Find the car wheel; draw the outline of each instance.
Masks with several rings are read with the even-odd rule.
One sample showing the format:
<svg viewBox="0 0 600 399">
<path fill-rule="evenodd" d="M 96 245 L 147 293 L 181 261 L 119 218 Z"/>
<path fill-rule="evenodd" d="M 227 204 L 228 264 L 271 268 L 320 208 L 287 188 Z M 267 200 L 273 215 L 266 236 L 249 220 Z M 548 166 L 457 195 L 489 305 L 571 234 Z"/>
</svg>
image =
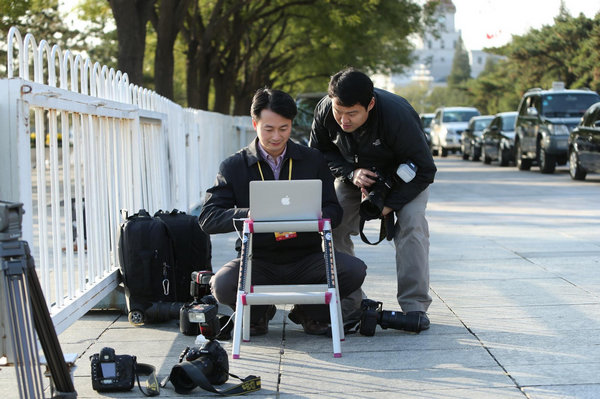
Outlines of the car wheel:
<svg viewBox="0 0 600 399">
<path fill-rule="evenodd" d="M 462 155 L 462 159 L 464 160 L 468 160 L 469 158 L 469 154 L 468 152 L 463 150 Z"/>
<path fill-rule="evenodd" d="M 585 180 L 587 172 L 585 169 L 583 169 L 579 163 L 578 156 L 577 152 L 575 150 L 571 150 L 569 158 L 569 171 L 570 175 L 573 180 Z"/>
<path fill-rule="evenodd" d="M 437 156 L 438 154 L 438 149 L 434 147 L 432 147 L 432 154 L 433 156 Z"/>
<path fill-rule="evenodd" d="M 547 153 L 545 149 L 541 148 L 538 142 L 537 155 L 538 155 L 537 159 L 538 163 L 541 173 L 548 174 L 554 173 L 556 164 L 556 160 L 554 156 Z"/>
<path fill-rule="evenodd" d="M 515 146 L 515 161 L 516 165 L 519 170 L 530 170 L 531 166 L 531 160 L 523 157 L 522 149 L 520 143 L 521 142 L 517 142 Z"/>
<path fill-rule="evenodd" d="M 447 157 L 448 155 L 448 149 L 447 149 L 443 147 L 441 149 L 441 157 Z"/>
<path fill-rule="evenodd" d="M 509 165 L 510 156 L 509 155 L 509 151 L 506 149 L 499 148 L 498 151 L 499 162 L 500 166 L 501 166 L 505 167 Z"/>
</svg>

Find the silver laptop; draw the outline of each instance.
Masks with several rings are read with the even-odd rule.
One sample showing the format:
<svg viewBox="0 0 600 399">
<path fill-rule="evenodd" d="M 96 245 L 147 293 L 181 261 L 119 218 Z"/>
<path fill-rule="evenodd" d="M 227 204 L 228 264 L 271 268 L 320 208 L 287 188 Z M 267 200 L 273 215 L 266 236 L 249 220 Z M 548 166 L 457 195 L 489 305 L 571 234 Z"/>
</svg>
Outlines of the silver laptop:
<svg viewBox="0 0 600 399">
<path fill-rule="evenodd" d="M 292 221 L 313 220 L 321 218 L 322 190 L 322 181 L 317 179 L 311 180 L 291 180 L 251 181 L 249 188 L 250 216 L 254 221 Z"/>
</svg>

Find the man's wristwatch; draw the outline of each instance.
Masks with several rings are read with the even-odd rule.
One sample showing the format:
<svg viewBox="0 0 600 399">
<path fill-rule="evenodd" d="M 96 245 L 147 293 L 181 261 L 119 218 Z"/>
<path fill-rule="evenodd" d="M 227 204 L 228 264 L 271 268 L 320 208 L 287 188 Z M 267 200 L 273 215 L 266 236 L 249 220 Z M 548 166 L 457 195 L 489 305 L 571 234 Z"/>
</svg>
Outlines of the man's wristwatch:
<svg viewBox="0 0 600 399">
<path fill-rule="evenodd" d="M 348 181 L 352 182 L 354 174 L 354 170 L 353 170 L 349 173 L 348 173 L 346 177 L 347 177 Z"/>
</svg>

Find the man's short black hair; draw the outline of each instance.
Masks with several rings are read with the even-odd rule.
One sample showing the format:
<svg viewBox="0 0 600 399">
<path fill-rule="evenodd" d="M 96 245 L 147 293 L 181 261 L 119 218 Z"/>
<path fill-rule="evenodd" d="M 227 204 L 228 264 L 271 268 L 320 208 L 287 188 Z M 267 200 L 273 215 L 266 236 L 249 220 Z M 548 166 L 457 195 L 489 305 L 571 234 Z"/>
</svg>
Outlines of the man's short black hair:
<svg viewBox="0 0 600 399">
<path fill-rule="evenodd" d="M 254 120 L 259 121 L 261 112 L 265 109 L 268 109 L 288 119 L 293 120 L 297 113 L 297 107 L 293 98 L 288 94 L 282 91 L 271 89 L 266 87 L 257 90 L 253 98 L 251 108 L 251 115 Z"/>
<path fill-rule="evenodd" d="M 338 72 L 330 78 L 328 90 L 328 94 L 330 98 L 337 98 L 341 106 L 350 107 L 360 103 L 366 109 L 374 95 L 374 86 L 372 80 L 365 74 L 353 68 L 348 68 Z"/>
</svg>

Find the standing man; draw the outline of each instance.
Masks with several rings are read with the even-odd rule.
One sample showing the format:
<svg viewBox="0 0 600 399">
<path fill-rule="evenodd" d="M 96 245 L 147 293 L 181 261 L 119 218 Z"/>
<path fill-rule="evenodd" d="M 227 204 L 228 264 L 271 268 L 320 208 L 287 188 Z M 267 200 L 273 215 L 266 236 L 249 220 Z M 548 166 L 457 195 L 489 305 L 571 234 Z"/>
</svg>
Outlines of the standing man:
<svg viewBox="0 0 600 399">
<path fill-rule="evenodd" d="M 296 104 L 291 96 L 281 91 L 264 88 L 256 92 L 251 107 L 252 124 L 258 135 L 250 144 L 222 162 L 214 186 L 208 189 L 199 219 L 202 229 L 210 234 L 233 232 L 236 224 L 240 231 L 242 219 L 249 218 L 249 182 L 257 180 L 284 180 L 322 179 L 322 216 L 331 220 L 332 227 L 339 225 L 342 217 L 342 209 L 336 198 L 332 177 L 324 157 L 319 151 L 294 143 L 289 139 L 292 127 L 292 121 L 297 112 Z M 275 284 L 318 284 L 326 282 L 325 261 L 321 247 L 322 241 L 319 232 L 299 232 L 295 233 L 258 233 L 253 235 L 253 254 L 252 281 L 254 285 Z M 238 285 L 241 240 L 237 240 L 238 257 L 221 267 L 211 279 L 211 290 L 218 302 L 235 308 Z M 366 275 L 366 265 L 359 259 L 343 253 L 336 253 L 339 292 L 341 299 L 359 289 Z M 319 335 L 328 333 L 329 311 L 327 305 L 295 305 L 289 315 L 290 320 L 302 325 L 306 333 Z M 250 335 L 261 335 L 268 333 L 268 323 L 275 313 L 275 306 L 251 306 Z"/>
<path fill-rule="evenodd" d="M 429 329 L 429 320 L 426 313 L 432 300 L 429 294 L 429 232 L 425 212 L 429 194 L 428 186 L 433 182 L 436 168 L 422 131 L 418 114 L 404 98 L 374 87 L 370 77 L 350 67 L 337 73 L 329 81 L 328 94 L 316 105 L 309 146 L 320 150 L 324 155 L 334 176 L 337 197 L 344 210 L 342 223 L 333 232 L 335 250 L 354 255 L 354 248 L 350 235 L 358 235 L 360 219 L 359 210 L 362 198 L 366 196 L 378 177 L 375 170 L 386 177 L 395 176 L 400 165 L 410 163 L 416 166 L 416 176 L 407 182 L 395 177 L 394 182 L 385 199 L 382 216 L 394 212 L 397 219 L 394 231 L 394 242 L 396 250 L 397 300 L 404 313 L 416 312 L 420 317 L 420 330 Z M 364 294 L 359 291 L 351 295 L 353 302 L 343 304 L 345 315 L 352 309 L 357 309 Z"/>
</svg>

